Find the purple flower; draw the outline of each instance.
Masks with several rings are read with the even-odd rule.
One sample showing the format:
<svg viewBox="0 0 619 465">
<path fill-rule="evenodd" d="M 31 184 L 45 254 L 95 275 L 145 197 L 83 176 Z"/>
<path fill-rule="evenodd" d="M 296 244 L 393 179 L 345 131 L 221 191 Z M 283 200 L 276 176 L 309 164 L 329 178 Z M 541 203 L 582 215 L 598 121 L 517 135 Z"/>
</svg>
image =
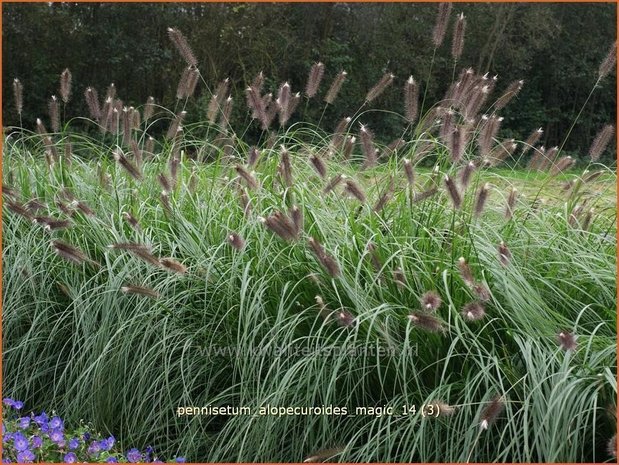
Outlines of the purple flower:
<svg viewBox="0 0 619 465">
<path fill-rule="evenodd" d="M 33 436 L 32 439 L 32 446 L 35 448 L 41 448 L 43 444 L 43 441 L 41 437 L 37 436 Z"/>
<path fill-rule="evenodd" d="M 71 452 L 65 455 L 63 459 L 65 463 L 73 463 L 77 462 L 77 457 L 75 453 Z"/>
<path fill-rule="evenodd" d="M 33 417 L 34 421 L 40 426 L 41 426 L 48 423 L 49 418 L 45 412 L 44 411 L 39 415 Z"/>
<path fill-rule="evenodd" d="M 14 433 L 9 433 L 11 432 L 3 434 L 3 443 L 6 443 L 12 440 Z"/>
<path fill-rule="evenodd" d="M 89 445 L 89 446 L 87 450 L 90 455 L 98 455 L 101 451 L 101 446 L 99 442 L 95 441 Z"/>
<path fill-rule="evenodd" d="M 116 457 L 112 456 L 111 456 L 106 459 L 107 464 L 108 463 L 118 463 L 118 459 Z"/>
<path fill-rule="evenodd" d="M 175 462 L 180 463 L 186 463 L 186 458 L 184 457 L 177 457 L 175 460 Z"/>
<path fill-rule="evenodd" d="M 19 410 L 24 407 L 24 403 L 21 401 L 16 401 L 10 398 L 4 398 L 3 401 L 4 404 L 17 410 Z"/>
<path fill-rule="evenodd" d="M 141 458 L 142 460 L 142 455 L 138 449 L 134 448 L 133 448 L 128 451 L 126 455 L 129 462 L 132 463 L 140 462 Z"/>
<path fill-rule="evenodd" d="M 18 421 L 18 427 L 22 429 L 25 429 L 29 427 L 30 425 L 30 418 L 28 417 L 20 417 Z"/>
<path fill-rule="evenodd" d="M 153 454 L 154 450 L 152 446 L 147 446 L 145 450 L 146 455 L 149 456 Z"/>
<path fill-rule="evenodd" d="M 73 450 L 78 448 L 79 446 L 79 439 L 77 438 L 73 438 L 69 440 L 68 446 L 70 450 Z"/>
<path fill-rule="evenodd" d="M 84 441 L 88 441 L 89 440 L 91 436 L 90 433 L 86 432 L 85 432 L 82 437 L 82 438 Z"/>
<path fill-rule="evenodd" d="M 65 442 L 65 439 L 63 431 L 59 429 L 53 429 L 49 434 L 49 436 L 50 440 L 60 446 L 64 446 Z"/>
<path fill-rule="evenodd" d="M 28 449 L 29 445 L 28 439 L 20 432 L 17 432 L 13 434 L 14 445 L 16 450 L 19 451 L 24 451 Z"/>
<path fill-rule="evenodd" d="M 2 461 L 2 463 L 11 463 L 11 460 L 7 458 L 3 458 Z"/>
<path fill-rule="evenodd" d="M 19 463 L 23 463 L 32 462 L 35 458 L 35 456 L 33 452 L 28 449 L 27 449 L 23 451 L 22 451 L 17 454 L 17 462 Z"/>
<path fill-rule="evenodd" d="M 57 416 L 55 416 L 50 420 L 49 425 L 51 428 L 56 429 L 62 430 L 64 426 L 62 419 Z"/>
<path fill-rule="evenodd" d="M 111 450 L 115 442 L 115 440 L 114 436 L 111 436 L 106 439 L 101 440 L 99 444 L 100 444 L 101 449 L 107 451 Z"/>
</svg>

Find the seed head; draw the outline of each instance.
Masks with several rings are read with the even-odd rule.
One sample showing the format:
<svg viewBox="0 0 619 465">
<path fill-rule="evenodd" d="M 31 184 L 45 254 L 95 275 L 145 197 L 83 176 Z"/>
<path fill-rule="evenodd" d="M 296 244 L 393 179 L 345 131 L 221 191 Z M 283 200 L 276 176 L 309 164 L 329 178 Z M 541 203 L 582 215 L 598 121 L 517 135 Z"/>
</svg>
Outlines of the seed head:
<svg viewBox="0 0 619 465">
<path fill-rule="evenodd" d="M 552 167 L 550 173 L 551 176 L 555 176 L 567 170 L 577 162 L 570 156 L 566 156 L 560 158 Z"/>
<path fill-rule="evenodd" d="M 560 331 L 557 337 L 558 343 L 563 351 L 575 350 L 577 346 L 576 337 L 574 334 L 567 331 Z"/>
<path fill-rule="evenodd" d="M 452 4 L 450 3 L 439 3 L 438 8 L 438 13 L 436 23 L 433 32 L 432 42 L 437 49 L 443 42 L 446 31 L 450 13 L 451 12 Z"/>
<path fill-rule="evenodd" d="M 525 154 L 538 143 L 540 139 L 543 134 L 543 130 L 541 127 L 536 130 L 532 132 L 524 143 L 522 150 L 522 151 L 523 156 Z"/>
<path fill-rule="evenodd" d="M 291 164 L 290 155 L 286 148 L 283 145 L 281 148 L 281 159 L 279 167 L 280 173 L 285 183 L 288 187 L 292 187 L 293 183 L 292 170 Z"/>
<path fill-rule="evenodd" d="M 445 331 L 442 321 L 435 317 L 427 314 L 418 312 L 414 312 L 408 317 L 413 324 L 418 327 L 427 331 L 437 333 L 444 333 Z"/>
<path fill-rule="evenodd" d="M 304 459 L 303 463 L 317 463 L 324 462 L 331 458 L 336 456 L 342 453 L 346 449 L 343 447 L 336 447 L 334 448 L 324 449 L 313 453 Z"/>
<path fill-rule="evenodd" d="M 97 91 L 92 87 L 87 87 L 84 94 L 85 98 L 89 111 L 90 116 L 94 121 L 99 121 L 101 117 L 101 113 L 99 101 Z"/>
<path fill-rule="evenodd" d="M 141 180 L 143 176 L 140 170 L 128 160 L 122 151 L 120 147 L 117 147 L 114 152 L 114 159 L 126 170 L 128 174 L 136 180 Z"/>
<path fill-rule="evenodd" d="M 320 263 L 327 271 L 332 277 L 338 277 L 341 273 L 339 266 L 333 257 L 328 254 L 323 247 L 315 238 L 311 237 L 308 241 L 308 245 L 317 258 Z"/>
<path fill-rule="evenodd" d="M 403 161 L 403 165 L 408 184 L 410 187 L 414 186 L 415 177 L 414 174 L 413 168 L 410 160 L 408 159 L 404 159 Z"/>
<path fill-rule="evenodd" d="M 289 211 L 289 215 L 294 225 L 295 230 L 295 234 L 298 238 L 303 229 L 304 221 L 303 213 L 301 209 L 297 205 L 293 205 Z"/>
<path fill-rule="evenodd" d="M 259 184 L 254 175 L 242 166 L 238 164 L 234 167 L 237 173 L 245 182 L 248 188 L 254 190 L 259 188 Z"/>
<path fill-rule="evenodd" d="M 404 89 L 405 116 L 408 122 L 412 123 L 416 120 L 418 115 L 418 111 L 419 89 L 417 84 L 412 75 L 411 75 L 405 84 Z"/>
<path fill-rule="evenodd" d="M 464 45 L 464 38 L 466 26 L 466 20 L 464 14 L 460 13 L 457 18 L 454 28 L 452 46 L 452 57 L 456 60 L 458 60 L 462 54 L 463 49 Z"/>
<path fill-rule="evenodd" d="M 181 274 L 186 274 L 187 268 L 181 263 L 172 258 L 163 258 L 159 260 L 159 261 L 162 266 L 167 269 L 174 272 Z"/>
<path fill-rule="evenodd" d="M 606 125 L 596 136 L 593 142 L 589 151 L 589 155 L 594 162 L 598 161 L 601 155 L 604 151 L 611 140 L 614 133 L 614 125 Z"/>
<path fill-rule="evenodd" d="M 319 62 L 312 65 L 309 75 L 308 80 L 306 87 L 306 95 L 310 98 L 315 96 L 317 92 L 323 77 L 325 69 L 324 64 Z"/>
<path fill-rule="evenodd" d="M 313 167 L 320 177 L 324 179 L 327 175 L 327 169 L 326 165 L 320 156 L 316 154 L 312 154 L 310 157 L 310 161 Z"/>
<path fill-rule="evenodd" d="M 605 58 L 600 65 L 598 72 L 599 79 L 603 79 L 607 75 L 614 69 L 616 65 L 617 51 L 617 44 L 618 43 L 614 42 Z"/>
<path fill-rule="evenodd" d="M 514 210 L 516 207 L 516 201 L 518 198 L 518 191 L 512 187 L 513 188 L 509 191 L 509 195 L 507 197 L 507 203 L 505 206 L 505 218 L 509 220 L 514 214 Z"/>
<path fill-rule="evenodd" d="M 15 103 L 15 107 L 18 114 L 21 115 L 23 108 L 23 85 L 19 79 L 15 78 L 13 81 L 13 88 Z"/>
<path fill-rule="evenodd" d="M 126 294 L 134 294 L 151 298 L 156 299 L 159 297 L 159 293 L 151 288 L 143 286 L 127 285 L 121 287 L 121 291 Z"/>
<path fill-rule="evenodd" d="M 143 117 L 145 121 L 151 119 L 155 112 L 155 101 L 154 97 L 150 96 L 149 96 L 144 107 L 143 113 Z"/>
<path fill-rule="evenodd" d="M 123 212 L 123 217 L 132 228 L 139 231 L 141 229 L 137 220 L 131 213 L 127 212 Z"/>
<path fill-rule="evenodd" d="M 384 92 L 387 87 L 392 83 L 395 76 L 390 73 L 385 73 L 382 77 L 368 92 L 364 100 L 369 103 L 371 102 Z"/>
<path fill-rule="evenodd" d="M 511 252 L 507 246 L 503 241 L 501 241 L 498 247 L 499 260 L 503 266 L 508 266 L 512 256 L 511 257 Z"/>
<path fill-rule="evenodd" d="M 342 309 L 335 313 L 335 317 L 338 322 L 341 326 L 348 327 L 353 327 L 357 325 L 357 320 L 349 311 Z"/>
<path fill-rule="evenodd" d="M 523 86 L 524 82 L 523 80 L 517 80 L 510 83 L 510 84 L 504 93 L 495 103 L 495 110 L 499 111 L 503 108 L 519 93 Z"/>
<path fill-rule="evenodd" d="M 346 79 L 347 73 L 346 71 L 341 71 L 335 78 L 332 83 L 325 97 L 325 102 L 332 105 L 337 96 L 343 84 Z"/>
<path fill-rule="evenodd" d="M 180 54 L 189 66 L 197 66 L 198 62 L 194 54 L 185 37 L 181 31 L 175 28 L 170 28 L 170 26 L 167 30 L 168 35 L 173 44 L 177 49 Z"/>
<path fill-rule="evenodd" d="M 228 241 L 233 248 L 239 251 L 243 249 L 245 246 L 245 241 L 238 233 L 234 232 L 233 232 L 228 235 Z"/>
<path fill-rule="evenodd" d="M 364 161 L 363 168 L 370 168 L 376 165 L 377 158 L 376 155 L 376 149 L 373 142 L 373 135 L 371 131 L 366 126 L 362 124 L 360 130 L 359 137 L 360 135 L 361 144 L 365 159 Z"/>
<path fill-rule="evenodd" d="M 395 281 L 396 285 L 401 288 L 405 286 L 406 286 L 406 278 L 403 270 L 399 267 L 392 271 L 394 281 Z"/>
<path fill-rule="evenodd" d="M 607 448 L 608 453 L 612 458 L 616 459 L 617 457 L 617 438 L 616 434 L 608 441 Z"/>
<path fill-rule="evenodd" d="M 61 73 L 60 78 L 60 94 L 62 99 L 64 103 L 68 103 L 70 98 L 71 90 L 72 76 L 70 70 L 67 68 Z"/>
<path fill-rule="evenodd" d="M 455 126 L 452 131 L 451 135 L 449 138 L 449 148 L 452 162 L 458 162 L 462 157 L 466 145 L 467 131 L 465 127 L 461 126 Z"/>
<path fill-rule="evenodd" d="M 428 311 L 436 311 L 440 306 L 442 302 L 440 295 L 433 291 L 428 291 L 421 296 L 420 301 L 423 310 Z"/>
<path fill-rule="evenodd" d="M 485 309 L 482 303 L 478 302 L 470 302 L 465 305 L 461 310 L 461 314 L 463 318 L 469 321 L 477 321 L 482 319 L 485 315 Z"/>
<path fill-rule="evenodd" d="M 480 429 L 485 430 L 496 420 L 503 410 L 505 406 L 505 402 L 503 396 L 495 396 L 486 406 L 482 412 L 481 416 Z"/>
<path fill-rule="evenodd" d="M 361 188 L 354 180 L 350 179 L 346 179 L 344 189 L 346 193 L 355 198 L 362 203 L 366 203 L 366 198 L 365 194 Z"/>
<path fill-rule="evenodd" d="M 450 198 L 455 209 L 459 209 L 462 203 L 462 199 L 454 181 L 449 175 L 446 175 L 444 179 L 448 194 Z"/>
<path fill-rule="evenodd" d="M 327 194 L 337 187 L 341 182 L 344 178 L 344 175 L 340 174 L 338 174 L 331 179 L 324 188 L 323 191 L 324 194 Z"/>
<path fill-rule="evenodd" d="M 458 266 L 460 275 L 462 279 L 467 286 L 472 287 L 476 282 L 474 278 L 471 270 L 469 266 L 464 257 L 460 257 L 458 261 Z"/>
<path fill-rule="evenodd" d="M 487 199 L 490 187 L 489 183 L 485 183 L 478 191 L 475 205 L 474 214 L 477 217 L 481 215 L 484 209 Z"/>
</svg>

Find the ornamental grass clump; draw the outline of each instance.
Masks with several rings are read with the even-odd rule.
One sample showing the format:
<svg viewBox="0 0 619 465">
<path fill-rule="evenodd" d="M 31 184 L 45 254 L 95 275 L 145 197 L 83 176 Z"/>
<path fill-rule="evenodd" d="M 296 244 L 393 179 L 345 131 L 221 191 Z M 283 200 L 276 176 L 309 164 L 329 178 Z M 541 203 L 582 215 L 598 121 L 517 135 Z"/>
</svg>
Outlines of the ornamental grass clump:
<svg viewBox="0 0 619 465">
<path fill-rule="evenodd" d="M 604 126 L 584 161 L 543 139 L 541 128 L 521 138 L 512 129 L 507 106 L 516 103 L 525 82 L 517 76 L 494 77 L 467 67 L 458 71 L 472 16 L 452 18 L 450 4 L 440 4 L 436 27 L 423 38 L 437 57 L 451 29 L 451 54 L 440 74 L 454 78 L 431 83 L 432 71 L 399 77 L 386 71 L 376 84 L 347 73 L 329 60 L 308 62 L 310 74 L 269 76 L 251 69 L 247 83 L 217 75 L 179 29 L 169 28 L 170 44 L 179 54 L 165 100 L 139 105 L 111 84 L 103 98 L 65 71 L 47 117 L 34 121 L 35 133 L 9 127 L 3 146 L 3 388 L 6 394 L 63 411 L 66 424 L 78 425 L 71 433 L 39 415 L 19 415 L 12 404 L 6 410 L 5 459 L 24 461 L 153 461 L 152 449 L 128 449 L 125 444 L 152 445 L 167 458 L 181 451 L 196 462 L 487 462 L 558 462 L 607 460 L 606 442 L 616 433 L 604 412 L 615 407 L 616 332 L 614 171 L 600 163 L 610 144 L 615 126 Z M 349 408 L 347 415 L 203 415 L 178 413 L 187 405 L 249 408 L 329 405 Z M 417 411 L 406 415 L 354 414 L 378 403 Z M 348 85 L 362 92 L 353 110 L 336 105 Z M 16 114 L 22 116 L 27 81 L 13 81 Z M 444 98 L 432 106 L 425 98 L 427 87 L 438 86 Z M 75 94 L 86 98 L 85 115 L 75 115 Z M 114 440 L 93 434 L 96 429 L 124 439 L 122 452 Z M 440 413 L 422 416 L 431 401 Z M 93 428 L 79 424 L 80 418 L 92 419 Z M 397 133 L 383 135 L 386 123 Z"/>
</svg>

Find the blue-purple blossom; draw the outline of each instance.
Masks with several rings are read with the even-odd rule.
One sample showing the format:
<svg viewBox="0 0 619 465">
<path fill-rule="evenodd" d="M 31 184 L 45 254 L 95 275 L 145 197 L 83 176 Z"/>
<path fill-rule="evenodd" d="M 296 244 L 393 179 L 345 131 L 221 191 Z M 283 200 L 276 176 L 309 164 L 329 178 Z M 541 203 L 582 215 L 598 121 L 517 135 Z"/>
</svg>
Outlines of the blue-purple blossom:
<svg viewBox="0 0 619 465">
<path fill-rule="evenodd" d="M 16 450 L 19 451 L 23 451 L 28 449 L 29 445 L 28 439 L 20 432 L 18 432 L 13 434 L 14 445 Z"/>
<path fill-rule="evenodd" d="M 142 455 L 138 449 L 134 448 L 133 448 L 128 451 L 126 455 L 129 462 L 132 463 L 140 462 Z"/>
<path fill-rule="evenodd" d="M 104 459 L 108 463 L 119 463 L 119 457 L 106 454 L 101 457 L 101 451 L 112 451 L 116 441 L 113 435 L 102 439 L 97 435 L 93 436 L 87 432 L 83 433 L 81 437 L 65 437 L 63 420 L 57 416 L 49 417 L 44 411 L 38 415 L 18 417 L 17 420 L 12 420 L 11 427 L 17 427 L 19 431 L 8 431 L 6 423 L 2 422 L 2 430 L 3 442 L 7 444 L 4 448 L 11 447 L 17 454 L 13 460 L 9 458 L 3 458 L 2 463 L 10 463 L 15 460 L 20 463 L 30 463 L 36 460 L 42 460 L 31 449 L 42 449 L 44 442 L 43 438 L 48 437 L 55 444 L 55 448 L 46 447 L 49 451 L 55 454 L 61 453 L 64 463 L 75 463 L 87 458 L 78 456 L 77 450 L 83 445 L 87 445 L 87 451 L 91 459 L 100 460 Z M 152 446 L 148 446 L 143 454 L 138 448 L 133 448 L 127 451 L 126 458 L 121 456 L 120 460 L 132 463 L 142 462 L 163 463 L 155 454 Z M 6 405 L 16 410 L 23 408 L 23 402 L 14 400 L 10 398 L 5 398 L 1 401 Z M 27 436 L 20 430 L 27 430 L 33 427 L 33 423 L 38 426 L 37 435 Z M 185 463 L 186 459 L 182 457 L 176 457 L 175 463 Z M 45 436 L 41 433 L 48 433 Z"/>
<path fill-rule="evenodd" d="M 22 451 L 17 454 L 17 461 L 20 463 L 32 462 L 35 458 L 35 456 L 33 452 L 28 449 Z"/>
<path fill-rule="evenodd" d="M 49 418 L 45 412 L 44 411 L 40 413 L 42 414 L 33 417 L 34 421 L 40 426 L 47 423 L 49 420 Z"/>
<path fill-rule="evenodd" d="M 24 407 L 22 406 L 24 405 L 22 401 L 16 401 L 10 398 L 4 398 L 3 401 L 4 404 L 17 410 L 19 410 Z"/>
<path fill-rule="evenodd" d="M 95 441 L 89 445 L 89 446 L 87 450 L 90 455 L 98 455 L 101 451 L 101 446 L 99 442 Z"/>
<path fill-rule="evenodd" d="M 32 446 L 35 448 L 41 448 L 43 444 L 43 441 L 41 437 L 37 436 L 33 436 L 32 439 Z"/>
<path fill-rule="evenodd" d="M 64 428 L 64 424 L 62 420 L 62 419 L 57 416 L 56 416 L 52 418 L 49 423 L 49 426 L 54 429 L 58 429 L 62 430 Z"/>
<path fill-rule="evenodd" d="M 53 429 L 49 434 L 49 436 L 50 440 L 59 445 L 62 443 L 64 444 L 64 434 L 62 430 L 58 429 Z"/>
<path fill-rule="evenodd" d="M 110 436 L 106 439 L 104 439 L 99 442 L 101 449 L 107 451 L 111 450 L 115 442 L 115 440 L 114 436 Z"/>
<path fill-rule="evenodd" d="M 22 429 L 27 429 L 30 425 L 30 418 L 28 417 L 20 417 L 18 421 L 18 427 Z"/>
</svg>

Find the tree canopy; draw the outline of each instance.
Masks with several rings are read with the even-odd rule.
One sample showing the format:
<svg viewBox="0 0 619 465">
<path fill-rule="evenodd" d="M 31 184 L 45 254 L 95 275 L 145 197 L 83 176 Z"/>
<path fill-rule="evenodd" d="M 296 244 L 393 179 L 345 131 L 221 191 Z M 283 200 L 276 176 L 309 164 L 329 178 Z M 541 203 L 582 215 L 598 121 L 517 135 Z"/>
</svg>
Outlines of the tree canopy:
<svg viewBox="0 0 619 465">
<path fill-rule="evenodd" d="M 544 128 L 543 145 L 560 145 L 596 81 L 598 67 L 615 40 L 616 6 L 612 4 L 594 4 L 454 3 L 445 39 L 436 51 L 431 38 L 437 14 L 437 4 L 391 3 L 283 3 L 279 4 L 233 3 L 140 4 L 72 3 L 7 4 L 3 5 L 3 95 L 3 125 L 20 124 L 12 99 L 12 78 L 19 78 L 24 86 L 23 126 L 32 128 L 37 117 L 44 116 L 51 94 L 58 94 L 60 72 L 68 66 L 73 74 L 73 99 L 65 110 L 70 115 L 86 114 L 83 93 L 86 86 L 95 86 L 101 95 L 112 81 L 126 104 L 140 106 L 152 95 L 165 106 L 174 106 L 176 85 L 185 65 L 165 34 L 169 25 L 182 30 L 198 57 L 200 70 L 211 90 L 223 79 L 229 76 L 237 116 L 246 111 L 243 90 L 260 70 L 266 75 L 265 88 L 275 91 L 280 83 L 289 81 L 294 92 L 303 91 L 311 65 L 319 60 L 325 64 L 325 76 L 319 96 L 320 100 L 333 76 L 345 69 L 349 77 L 334 105 L 312 104 L 299 106 L 302 119 L 333 129 L 338 119 L 356 111 L 367 92 L 387 70 L 396 76 L 394 84 L 373 107 L 387 110 L 368 115 L 367 122 L 379 138 L 397 137 L 403 123 L 390 112 L 403 113 L 402 85 L 411 74 L 420 85 L 426 109 L 440 99 L 463 67 L 472 67 L 477 72 L 498 75 L 497 93 L 519 78 L 526 82 L 520 94 L 502 111 L 504 136 L 524 138 L 537 127 Z M 584 156 L 596 132 L 606 123 L 615 122 L 616 94 L 614 71 L 596 89 L 564 148 L 569 152 Z M 464 52 L 456 63 L 451 55 L 451 42 L 456 15 L 463 12 L 467 19 Z M 205 118 L 210 92 L 203 84 L 187 107 L 189 119 Z"/>
</svg>

